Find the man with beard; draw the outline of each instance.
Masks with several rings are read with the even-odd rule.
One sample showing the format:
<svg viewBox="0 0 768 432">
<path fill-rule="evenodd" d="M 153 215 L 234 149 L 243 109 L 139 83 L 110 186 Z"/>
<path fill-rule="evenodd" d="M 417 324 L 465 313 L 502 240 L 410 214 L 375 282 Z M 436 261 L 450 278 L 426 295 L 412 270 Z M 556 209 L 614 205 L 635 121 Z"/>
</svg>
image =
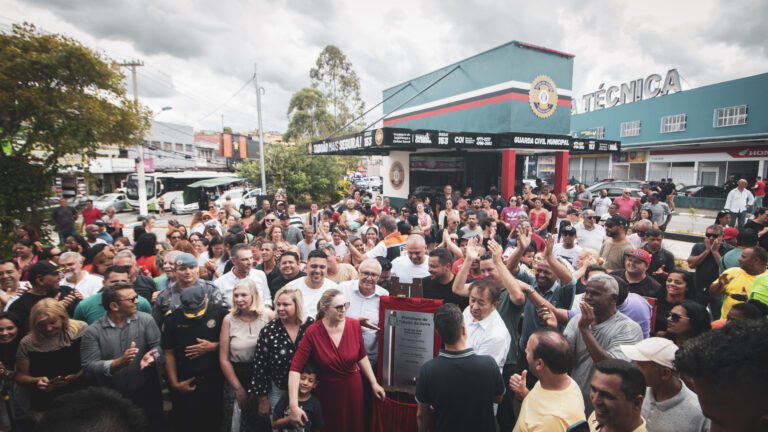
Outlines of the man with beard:
<svg viewBox="0 0 768 432">
<path fill-rule="evenodd" d="M 297 253 L 290 251 L 285 251 L 280 257 L 278 266 L 280 270 L 280 274 L 272 280 L 272 281 L 269 285 L 269 291 L 273 297 L 279 289 L 294 280 L 307 275 L 308 274 L 300 270 L 300 264 Z"/>
<path fill-rule="evenodd" d="M 302 292 L 303 300 L 303 309 L 307 315 L 314 318 L 317 314 L 317 305 L 323 293 L 328 290 L 336 288 L 337 284 L 326 278 L 327 260 L 325 253 L 319 250 L 311 251 L 305 268 L 307 271 L 307 276 L 298 278 L 289 283 L 288 285 L 295 287 Z"/>
<path fill-rule="evenodd" d="M 65 277 L 60 283 L 61 286 L 67 286 L 72 288 L 81 293 L 83 298 L 87 298 L 94 294 L 102 289 L 102 285 L 103 279 L 99 277 L 91 275 L 82 269 L 83 265 L 83 258 L 78 252 L 64 252 L 59 259 L 60 265 L 64 268 L 63 272 Z"/>
<path fill-rule="evenodd" d="M 266 276 L 264 272 L 253 268 L 253 255 L 249 246 L 244 243 L 237 243 L 230 250 L 230 255 L 233 266 L 232 270 L 219 277 L 214 283 L 223 299 L 231 309 L 232 305 L 232 295 L 235 285 L 241 280 L 247 278 L 253 280 L 257 286 L 261 304 L 272 307 L 272 299 Z"/>
<path fill-rule="evenodd" d="M 621 269 L 625 267 L 626 258 L 625 254 L 635 249 L 626 237 L 627 220 L 622 216 L 617 214 L 606 221 L 605 228 L 607 239 L 600 250 L 600 255 L 605 261 L 604 265 L 609 271 Z"/>
<path fill-rule="evenodd" d="M 456 274 L 452 273 L 453 256 L 447 248 L 440 247 L 433 250 L 429 253 L 428 263 L 430 276 L 422 279 L 423 294 L 424 298 L 442 300 L 446 303 L 452 303 L 457 305 L 463 311 L 469 304 L 467 298 L 459 296 L 453 293 L 452 288 Z"/>
</svg>

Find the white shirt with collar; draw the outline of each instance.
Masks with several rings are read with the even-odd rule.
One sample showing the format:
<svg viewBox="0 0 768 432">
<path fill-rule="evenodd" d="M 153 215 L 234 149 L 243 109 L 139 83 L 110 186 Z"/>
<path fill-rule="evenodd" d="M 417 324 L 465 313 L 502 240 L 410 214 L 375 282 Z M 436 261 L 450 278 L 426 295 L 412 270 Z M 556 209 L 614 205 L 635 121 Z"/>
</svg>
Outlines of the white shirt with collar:
<svg viewBox="0 0 768 432">
<path fill-rule="evenodd" d="M 428 261 L 425 257 L 423 264 L 414 264 L 407 255 L 404 255 L 394 259 L 392 262 L 391 276 L 397 276 L 400 280 L 400 282 L 409 284 L 413 282 L 414 279 L 431 276 L 428 270 Z"/>
<path fill-rule="evenodd" d="M 746 211 L 748 207 L 752 205 L 754 201 L 754 197 L 750 191 L 745 188 L 743 191 L 739 191 L 739 189 L 735 188 L 728 193 L 724 208 L 729 211 L 734 213 L 738 213 Z"/>
<path fill-rule="evenodd" d="M 476 354 L 481 355 L 489 355 L 495 360 L 499 367 L 500 371 L 503 369 L 511 342 L 511 337 L 499 313 L 494 309 L 490 315 L 481 321 L 475 321 L 470 311 L 470 307 L 466 307 L 463 313 L 464 321 L 467 332 L 466 346 L 473 348 Z"/>
<path fill-rule="evenodd" d="M 234 269 L 215 280 L 213 283 L 218 289 L 223 299 L 231 309 L 232 308 L 234 287 L 240 279 L 234 273 Z M 272 306 L 272 300 L 266 276 L 263 271 L 252 268 L 246 278 L 253 280 L 256 284 L 262 305 Z"/>
<path fill-rule="evenodd" d="M 387 290 L 377 285 L 375 288 L 374 293 L 366 297 L 360 292 L 358 280 L 352 280 L 339 283 L 338 288 L 350 304 L 346 314 L 350 318 L 355 318 L 364 317 L 369 318 L 369 322 L 375 326 L 379 326 L 379 317 L 380 297 L 390 295 Z M 372 363 L 376 363 L 378 352 L 378 332 L 362 326 L 362 333 L 367 354 Z"/>
<path fill-rule="evenodd" d="M 80 272 L 85 276 L 79 283 L 75 284 L 66 279 L 62 279 L 59 284 L 61 286 L 66 286 L 71 287 L 80 292 L 84 299 L 100 291 L 103 287 L 103 278 L 89 274 L 88 272 L 84 270 Z"/>
</svg>

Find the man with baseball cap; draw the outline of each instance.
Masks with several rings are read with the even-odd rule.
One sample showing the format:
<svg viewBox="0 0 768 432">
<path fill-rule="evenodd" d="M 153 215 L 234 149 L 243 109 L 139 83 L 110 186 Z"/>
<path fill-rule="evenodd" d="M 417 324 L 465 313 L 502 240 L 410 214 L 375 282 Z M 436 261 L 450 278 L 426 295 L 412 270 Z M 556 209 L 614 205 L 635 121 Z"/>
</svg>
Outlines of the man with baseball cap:
<svg viewBox="0 0 768 432">
<path fill-rule="evenodd" d="M 723 238 L 725 242 L 735 247 L 737 246 L 737 239 L 739 232 L 736 228 L 732 227 L 725 227 L 724 230 Z"/>
<path fill-rule="evenodd" d="M 166 360 L 165 365 L 173 405 L 171 417 L 176 430 L 216 430 L 221 427 L 223 379 L 218 359 L 219 339 L 222 321 L 229 311 L 213 300 L 202 284 L 195 284 L 182 290 L 179 295 L 180 307 L 172 311 L 165 319 L 162 332 L 161 343 Z M 185 263 L 177 267 L 177 273 L 180 267 L 189 267 Z"/>
<path fill-rule="evenodd" d="M 177 281 L 159 293 L 153 305 L 152 311 L 152 315 L 159 327 L 162 327 L 164 317 L 177 309 L 181 307 L 181 295 L 184 290 L 194 286 L 200 287 L 208 297 L 212 303 L 223 305 L 226 309 L 226 304 L 223 299 L 219 290 L 216 286 L 207 281 L 199 279 L 198 259 L 193 255 L 188 253 L 180 253 L 175 259 L 174 264 L 177 276 Z"/>
<path fill-rule="evenodd" d="M 651 262 L 652 257 L 649 252 L 643 249 L 635 249 L 625 253 L 626 259 L 625 268 L 610 272 L 610 275 L 618 279 L 622 279 L 626 282 L 629 288 L 629 292 L 641 295 L 645 297 L 656 298 L 661 294 L 663 290 L 660 284 L 646 273 Z"/>
<path fill-rule="evenodd" d="M 571 225 L 566 225 L 559 229 L 559 240 L 560 242 L 555 245 L 552 253 L 557 257 L 564 259 L 575 268 L 577 267 L 576 260 L 582 249 L 582 247 L 576 244 L 577 230 Z"/>
<path fill-rule="evenodd" d="M 624 269 L 626 258 L 625 254 L 635 249 L 630 241 L 626 238 L 626 231 L 628 224 L 627 219 L 620 214 L 615 214 L 605 222 L 605 229 L 608 239 L 604 242 L 600 251 L 600 255 L 605 261 L 604 265 L 607 269 L 611 270 Z"/>
<path fill-rule="evenodd" d="M 76 299 L 75 290 L 69 287 L 65 289 L 66 295 L 62 295 L 59 285 L 60 278 L 59 274 L 62 269 L 47 261 L 39 261 L 32 265 L 28 273 L 28 279 L 32 287 L 20 296 L 9 306 L 8 311 L 16 314 L 21 320 L 24 326 L 23 333 L 26 333 L 30 314 L 32 307 L 40 301 L 46 298 L 56 297 L 67 308 L 73 305 Z"/>
<path fill-rule="evenodd" d="M 685 386 L 674 366 L 675 354 L 679 348 L 670 340 L 665 338 L 651 337 L 633 345 L 621 345 L 621 349 L 628 359 L 633 361 L 645 378 L 647 387 L 641 410 L 641 415 L 646 421 L 646 427 L 648 432 L 677 432 L 686 431 L 695 432 L 709 430 L 709 421 L 703 414 L 697 398 L 696 394 Z"/>
<path fill-rule="evenodd" d="M 301 229 L 295 226 L 291 225 L 291 218 L 287 213 L 283 213 L 279 215 L 280 226 L 282 229 L 283 238 L 291 245 L 296 245 L 304 239 Z"/>
</svg>

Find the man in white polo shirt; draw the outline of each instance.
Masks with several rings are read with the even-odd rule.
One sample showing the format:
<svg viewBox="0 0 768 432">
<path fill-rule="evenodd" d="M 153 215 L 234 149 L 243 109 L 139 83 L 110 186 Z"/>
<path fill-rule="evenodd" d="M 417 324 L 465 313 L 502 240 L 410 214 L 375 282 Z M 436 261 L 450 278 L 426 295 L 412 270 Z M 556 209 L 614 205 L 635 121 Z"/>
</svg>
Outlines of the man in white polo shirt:
<svg viewBox="0 0 768 432">
<path fill-rule="evenodd" d="M 76 252 L 66 252 L 61 255 L 59 259 L 60 266 L 64 268 L 63 272 L 66 277 L 60 281 L 60 286 L 68 286 L 73 288 L 82 294 L 84 299 L 98 292 L 102 289 L 103 279 L 97 276 L 92 275 L 87 272 L 82 270 L 83 264 L 83 256 Z"/>
<path fill-rule="evenodd" d="M 314 250 L 309 253 L 307 263 L 305 269 L 308 275 L 294 280 L 287 285 L 295 287 L 301 291 L 303 296 L 303 308 L 307 316 L 315 317 L 317 314 L 317 304 L 323 293 L 329 289 L 336 289 L 338 284 L 326 278 L 327 264 L 327 258 L 324 252 L 320 250 Z"/>
<path fill-rule="evenodd" d="M 272 306 L 272 300 L 265 273 L 263 271 L 253 268 L 253 261 L 252 252 L 249 246 L 244 243 L 234 245 L 231 249 L 230 254 L 233 267 L 231 271 L 226 273 L 214 281 L 214 284 L 218 289 L 225 303 L 232 309 L 232 292 L 237 282 L 248 277 L 256 283 L 262 305 Z"/>
<path fill-rule="evenodd" d="M 401 256 L 392 260 L 392 271 L 391 276 L 397 276 L 400 280 L 400 282 L 410 284 L 415 279 L 430 276 L 428 265 L 426 245 L 424 237 L 416 234 L 411 234 L 406 243 L 406 256 Z"/>
<path fill-rule="evenodd" d="M 469 291 L 469 306 L 463 311 L 464 323 L 467 329 L 467 346 L 473 348 L 478 355 L 488 355 L 492 357 L 501 371 L 506 361 L 511 341 L 511 337 L 500 315 L 496 309 L 499 303 L 501 288 L 490 279 L 480 279 L 471 284 Z"/>
</svg>

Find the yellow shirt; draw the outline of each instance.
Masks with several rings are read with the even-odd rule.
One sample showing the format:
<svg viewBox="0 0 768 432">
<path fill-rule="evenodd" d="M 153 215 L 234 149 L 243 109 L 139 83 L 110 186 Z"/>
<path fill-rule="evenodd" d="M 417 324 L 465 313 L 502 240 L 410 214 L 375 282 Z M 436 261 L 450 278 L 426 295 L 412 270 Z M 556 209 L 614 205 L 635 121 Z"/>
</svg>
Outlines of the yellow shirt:
<svg viewBox="0 0 768 432">
<path fill-rule="evenodd" d="M 584 412 L 584 401 L 579 386 L 573 379 L 569 378 L 570 384 L 566 389 L 557 391 L 543 389 L 540 382 L 536 383 L 534 387 L 523 401 L 518 419 L 513 432 L 529 432 L 538 431 L 542 432 L 557 431 L 566 431 L 568 426 L 585 419 Z"/>
<path fill-rule="evenodd" d="M 734 278 L 725 286 L 724 301 L 721 311 L 721 316 L 726 317 L 732 306 L 741 302 L 730 297 L 729 294 L 736 294 L 741 293 L 743 288 L 747 294 L 751 293 L 754 281 L 758 275 L 750 275 L 744 270 L 738 267 L 733 267 L 722 273 Z"/>
<path fill-rule="evenodd" d="M 595 412 L 592 412 L 589 418 L 588 423 L 590 428 L 590 432 L 598 432 L 601 430 L 602 426 L 598 423 L 596 419 Z M 646 432 L 646 424 L 643 418 L 642 424 L 632 431 L 630 432 Z"/>
</svg>

